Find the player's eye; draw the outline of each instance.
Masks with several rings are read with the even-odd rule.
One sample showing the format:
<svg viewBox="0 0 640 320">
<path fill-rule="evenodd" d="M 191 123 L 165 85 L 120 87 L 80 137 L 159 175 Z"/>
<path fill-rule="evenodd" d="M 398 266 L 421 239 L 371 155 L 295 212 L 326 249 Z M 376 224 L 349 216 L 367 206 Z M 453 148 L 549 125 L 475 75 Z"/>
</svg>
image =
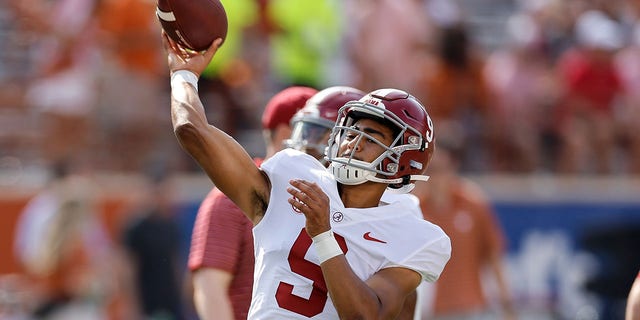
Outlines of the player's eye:
<svg viewBox="0 0 640 320">
<path fill-rule="evenodd" d="M 345 140 L 350 141 L 357 138 L 358 135 L 355 133 L 351 131 L 347 131 L 345 135 Z"/>
</svg>

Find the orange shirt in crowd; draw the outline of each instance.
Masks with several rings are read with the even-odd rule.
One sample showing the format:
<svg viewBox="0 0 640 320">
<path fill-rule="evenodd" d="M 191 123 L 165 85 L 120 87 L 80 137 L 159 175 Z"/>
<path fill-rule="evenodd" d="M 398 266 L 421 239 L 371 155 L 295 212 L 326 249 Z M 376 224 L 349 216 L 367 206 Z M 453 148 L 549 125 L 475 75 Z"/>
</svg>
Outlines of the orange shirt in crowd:
<svg viewBox="0 0 640 320">
<path fill-rule="evenodd" d="M 125 67 L 152 74 L 157 74 L 164 62 L 161 58 L 161 38 L 159 33 L 160 27 L 154 13 L 156 8 L 156 2 L 149 0 L 107 0 L 102 3 L 99 11 L 100 27 L 105 32 L 108 40 L 107 45 L 111 47 L 118 60 Z"/>
<path fill-rule="evenodd" d="M 487 304 L 482 287 L 480 272 L 493 255 L 501 255 L 504 247 L 504 237 L 487 201 L 470 188 L 459 182 L 452 190 L 452 200 L 448 206 L 440 209 L 435 208 L 432 201 L 421 201 L 421 206 L 425 219 L 440 226 L 451 239 L 452 249 L 451 257 L 439 280 L 435 282 L 436 290 L 433 307 L 433 311 L 436 315 L 485 309 Z"/>
</svg>

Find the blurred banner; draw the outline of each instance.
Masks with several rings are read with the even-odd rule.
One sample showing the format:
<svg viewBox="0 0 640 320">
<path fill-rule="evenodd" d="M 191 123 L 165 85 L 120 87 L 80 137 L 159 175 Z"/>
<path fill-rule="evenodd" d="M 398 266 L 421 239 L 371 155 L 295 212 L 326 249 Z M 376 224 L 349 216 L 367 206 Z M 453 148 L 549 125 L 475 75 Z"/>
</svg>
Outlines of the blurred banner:
<svg viewBox="0 0 640 320">
<path fill-rule="evenodd" d="M 607 178 L 587 177 L 494 177 L 478 177 L 474 179 L 489 192 L 499 219 L 504 228 L 508 243 L 508 258 L 505 262 L 517 307 L 523 315 L 546 319 L 622 319 L 627 293 L 640 267 L 640 181 L 636 178 L 611 177 Z"/>
</svg>

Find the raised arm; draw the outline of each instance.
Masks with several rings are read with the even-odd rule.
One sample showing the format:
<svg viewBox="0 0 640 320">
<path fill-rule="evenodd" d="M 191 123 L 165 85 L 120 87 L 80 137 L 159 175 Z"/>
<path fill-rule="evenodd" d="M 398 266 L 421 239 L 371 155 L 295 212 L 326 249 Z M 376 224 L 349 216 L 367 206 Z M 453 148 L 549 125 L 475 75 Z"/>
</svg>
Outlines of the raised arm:
<svg viewBox="0 0 640 320">
<path fill-rule="evenodd" d="M 199 165 L 206 173 L 214 184 L 232 200 L 255 224 L 264 215 L 268 202 L 270 190 L 270 185 L 267 177 L 256 166 L 251 158 L 240 144 L 224 132 L 208 123 L 205 112 L 197 91 L 197 79 L 213 57 L 222 40 L 218 38 L 207 51 L 196 53 L 185 50 L 170 39 L 163 32 L 163 41 L 168 57 L 168 63 L 171 74 L 171 114 L 174 132 L 182 148 L 197 161 Z"/>
</svg>

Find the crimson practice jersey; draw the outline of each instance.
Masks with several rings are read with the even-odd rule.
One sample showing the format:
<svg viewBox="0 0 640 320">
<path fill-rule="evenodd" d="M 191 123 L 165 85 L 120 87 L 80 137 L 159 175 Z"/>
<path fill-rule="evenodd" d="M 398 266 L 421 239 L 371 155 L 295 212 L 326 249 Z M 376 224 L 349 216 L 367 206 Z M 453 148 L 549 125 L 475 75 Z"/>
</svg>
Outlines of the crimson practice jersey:
<svg viewBox="0 0 640 320">
<path fill-rule="evenodd" d="M 285 149 L 263 163 L 262 168 L 268 175 L 272 185 L 269 206 L 262 221 L 253 229 L 256 259 L 254 278 L 253 297 L 248 319 L 338 319 L 337 312 L 328 295 L 327 289 L 312 241 L 306 232 L 304 215 L 296 211 L 286 200 L 291 196 L 286 192 L 290 179 L 303 179 L 317 183 L 330 197 L 330 216 L 333 232 L 352 269 L 361 279 L 366 280 L 381 269 L 392 267 L 404 267 L 418 272 L 425 281 L 434 281 L 438 278 L 450 256 L 451 247 L 449 238 L 439 227 L 420 218 L 421 214 L 414 212 L 420 209 L 411 201 L 398 201 L 367 209 L 345 208 L 339 196 L 335 179 L 319 162 L 312 157 L 292 149 Z"/>
</svg>

